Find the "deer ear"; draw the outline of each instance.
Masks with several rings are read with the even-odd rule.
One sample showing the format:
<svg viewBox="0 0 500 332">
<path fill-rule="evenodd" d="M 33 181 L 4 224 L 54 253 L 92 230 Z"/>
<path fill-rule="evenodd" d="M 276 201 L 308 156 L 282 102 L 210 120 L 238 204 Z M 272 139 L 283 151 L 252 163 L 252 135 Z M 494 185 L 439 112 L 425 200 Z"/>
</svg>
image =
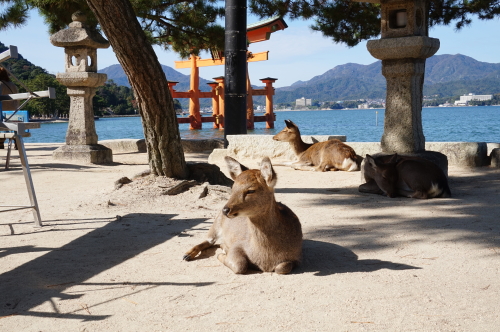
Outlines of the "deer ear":
<svg viewBox="0 0 500 332">
<path fill-rule="evenodd" d="M 371 168 L 376 169 L 377 167 L 376 161 L 375 160 L 371 155 L 367 154 L 365 158 L 366 162 L 368 163 Z"/>
<path fill-rule="evenodd" d="M 262 175 L 266 182 L 269 187 L 274 188 L 276 184 L 277 180 L 277 176 L 272 166 L 270 159 L 266 157 L 262 160 L 260 170 Z"/>
<path fill-rule="evenodd" d="M 248 168 L 240 163 L 232 157 L 227 156 L 223 159 L 225 159 L 230 175 L 233 180 L 235 180 L 237 176 L 241 174 L 243 171 L 248 170 Z"/>
<path fill-rule="evenodd" d="M 285 125 L 286 123 L 287 128 L 292 128 L 296 125 L 290 120 L 285 120 Z"/>
</svg>

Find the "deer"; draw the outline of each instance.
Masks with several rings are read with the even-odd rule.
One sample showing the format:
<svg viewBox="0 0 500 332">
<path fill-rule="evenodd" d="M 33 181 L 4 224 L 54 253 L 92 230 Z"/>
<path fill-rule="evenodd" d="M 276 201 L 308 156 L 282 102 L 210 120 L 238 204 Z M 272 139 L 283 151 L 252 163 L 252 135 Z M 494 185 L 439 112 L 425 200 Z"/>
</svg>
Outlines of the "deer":
<svg viewBox="0 0 500 332">
<path fill-rule="evenodd" d="M 306 143 L 302 140 L 298 126 L 290 120 L 285 120 L 286 127 L 280 132 L 273 137 L 273 140 L 285 142 L 289 142 L 297 158 L 297 161 L 288 162 L 279 165 L 290 166 L 297 170 L 308 170 L 325 172 L 326 171 L 335 171 L 339 170 L 348 171 L 359 171 L 358 157 L 352 148 L 338 139 L 332 139 L 324 142 Z"/>
<path fill-rule="evenodd" d="M 291 272 L 293 268 L 300 263 L 302 255 L 302 232 L 300 220 L 289 207 L 275 200 L 274 190 L 277 180 L 277 176 L 268 157 L 263 158 L 259 169 L 249 169 L 231 157 L 226 156 L 225 160 L 231 177 L 234 181 L 231 194 L 227 202 L 218 214 L 208 232 L 207 239 L 186 252 L 182 259 L 192 261 L 202 251 L 219 244 L 223 252 L 216 257 L 220 262 L 229 268 L 236 274 L 245 274 L 249 269 L 286 274 Z"/>
<path fill-rule="evenodd" d="M 366 183 L 359 187 L 360 192 L 372 193 L 385 195 L 392 198 L 399 196 L 421 199 L 436 198 L 447 198 L 451 197 L 451 193 L 445 173 L 434 163 L 423 158 L 418 157 L 398 156 L 397 154 L 374 157 L 367 154 L 363 165 L 362 170 Z"/>
</svg>

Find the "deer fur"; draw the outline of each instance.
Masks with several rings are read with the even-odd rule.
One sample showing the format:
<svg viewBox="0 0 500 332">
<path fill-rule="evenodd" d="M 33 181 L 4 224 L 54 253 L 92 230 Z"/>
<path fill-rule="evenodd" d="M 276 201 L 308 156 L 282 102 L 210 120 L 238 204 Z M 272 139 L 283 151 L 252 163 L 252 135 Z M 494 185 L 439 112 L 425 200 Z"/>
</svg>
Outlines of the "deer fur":
<svg viewBox="0 0 500 332">
<path fill-rule="evenodd" d="M 423 158 L 417 157 L 399 156 L 395 154 L 383 156 L 373 157 L 367 154 L 363 166 L 363 175 L 367 183 L 359 187 L 359 191 L 369 193 L 384 194 L 389 197 L 404 196 L 404 197 L 425 199 L 430 198 L 446 198 L 451 197 L 451 193 L 446 176 L 442 170 L 434 163 Z"/>
<path fill-rule="evenodd" d="M 200 252 L 217 244 L 224 250 L 217 256 L 218 260 L 228 267 L 236 274 L 246 273 L 249 268 L 269 272 L 284 274 L 288 273 L 300 262 L 302 254 L 302 231 L 299 219 L 288 207 L 275 201 L 274 188 L 277 180 L 277 176 L 272 167 L 270 159 L 266 157 L 262 161 L 260 170 L 254 169 L 250 170 L 231 157 L 225 157 L 229 172 L 234 181 L 230 198 L 216 218 L 209 230 L 207 240 L 195 246 L 184 255 L 183 259 L 188 261 L 194 259 Z"/>
<path fill-rule="evenodd" d="M 299 170 L 332 171 L 342 170 L 345 171 L 359 171 L 358 157 L 355 152 L 351 147 L 337 139 L 332 139 L 324 142 L 306 143 L 302 140 L 298 126 L 290 120 L 285 120 L 286 127 L 272 138 L 277 141 L 289 142 L 298 160 L 293 162 L 282 164 Z"/>
</svg>

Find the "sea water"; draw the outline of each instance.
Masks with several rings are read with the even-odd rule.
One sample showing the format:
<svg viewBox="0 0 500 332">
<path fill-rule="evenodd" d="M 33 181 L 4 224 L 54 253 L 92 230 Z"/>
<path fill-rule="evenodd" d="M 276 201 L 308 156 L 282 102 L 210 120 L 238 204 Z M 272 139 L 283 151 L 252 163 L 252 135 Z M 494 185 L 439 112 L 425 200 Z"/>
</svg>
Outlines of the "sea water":
<svg viewBox="0 0 500 332">
<path fill-rule="evenodd" d="M 381 140 L 384 126 L 384 109 L 346 109 L 344 110 L 305 111 L 276 111 L 275 129 L 265 129 L 265 122 L 255 122 L 255 130 L 248 130 L 248 134 L 274 135 L 285 127 L 284 120 L 291 120 L 298 125 L 302 135 L 346 135 L 347 141 L 358 142 L 377 142 Z M 422 112 L 422 120 L 424 135 L 427 142 L 500 142 L 500 106 L 480 106 L 478 107 L 446 107 L 424 108 Z M 99 140 L 120 139 L 140 139 L 144 136 L 140 117 L 117 117 L 115 118 L 102 118 L 94 122 Z M 66 121 L 58 123 L 41 123 L 41 128 L 31 130 L 32 136 L 24 140 L 28 143 L 64 143 L 68 125 Z M 224 130 L 212 129 L 212 123 L 206 122 L 201 130 L 189 130 L 189 124 L 179 124 L 180 134 L 183 139 L 198 139 L 223 138 Z"/>
</svg>

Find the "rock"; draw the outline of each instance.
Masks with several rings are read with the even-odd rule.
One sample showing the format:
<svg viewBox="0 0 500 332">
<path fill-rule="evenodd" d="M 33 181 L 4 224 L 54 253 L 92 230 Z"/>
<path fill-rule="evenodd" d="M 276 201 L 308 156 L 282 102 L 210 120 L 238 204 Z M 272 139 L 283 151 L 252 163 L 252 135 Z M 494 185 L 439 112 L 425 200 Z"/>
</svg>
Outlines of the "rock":
<svg viewBox="0 0 500 332">
<path fill-rule="evenodd" d="M 164 195 L 176 195 L 186 191 L 190 188 L 198 184 L 198 182 L 194 180 L 183 180 L 183 181 L 176 185 L 168 189 L 163 192 Z"/>
<path fill-rule="evenodd" d="M 207 163 L 197 162 L 187 162 L 187 166 L 189 170 L 189 180 L 195 180 L 200 183 L 208 182 L 209 184 L 214 185 L 232 186 L 233 181 L 227 177 L 225 175 L 220 169 L 217 165 Z"/>
<path fill-rule="evenodd" d="M 123 177 L 114 182 L 115 186 L 116 191 L 117 190 L 123 186 L 124 184 L 128 184 L 132 182 L 128 177 Z"/>
</svg>

